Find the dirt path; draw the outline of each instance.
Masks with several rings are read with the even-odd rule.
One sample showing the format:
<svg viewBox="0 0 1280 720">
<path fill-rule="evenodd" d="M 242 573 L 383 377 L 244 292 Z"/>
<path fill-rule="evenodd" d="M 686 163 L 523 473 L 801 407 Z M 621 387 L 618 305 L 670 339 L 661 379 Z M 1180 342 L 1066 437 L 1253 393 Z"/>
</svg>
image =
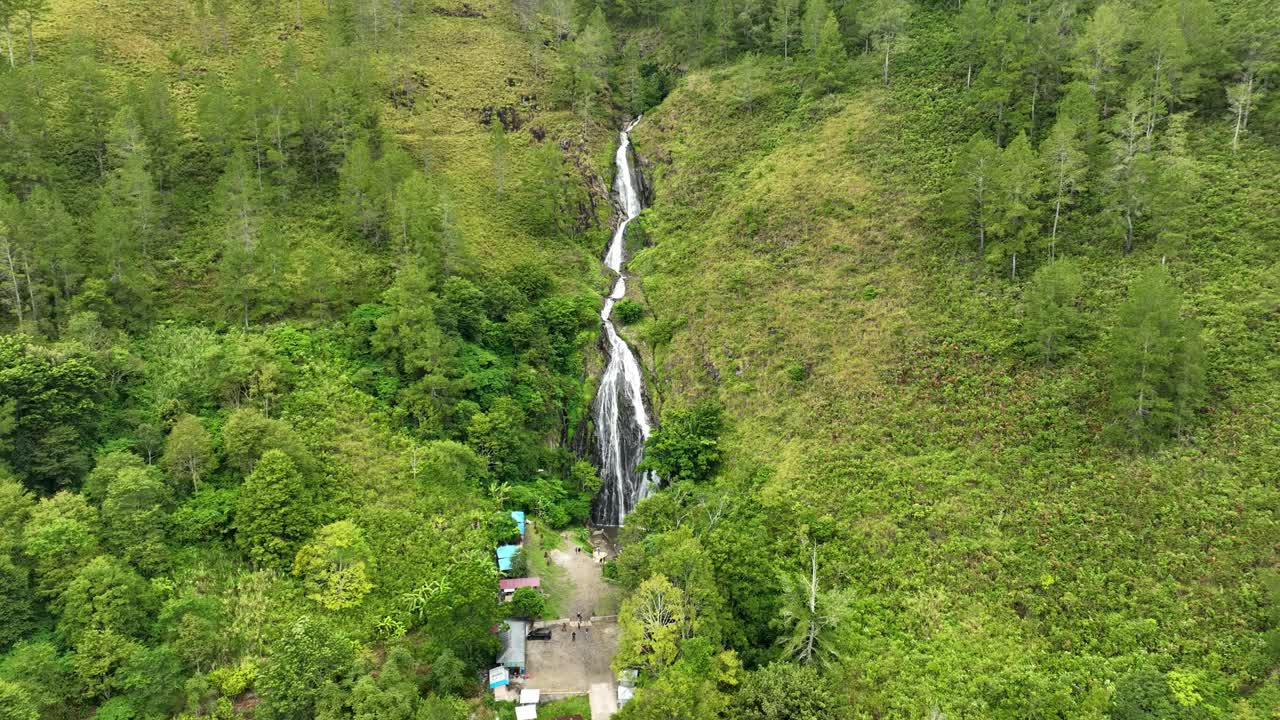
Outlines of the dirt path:
<svg viewBox="0 0 1280 720">
<path fill-rule="evenodd" d="M 580 613 L 584 620 L 594 616 L 615 614 L 617 607 L 614 590 L 602 577 L 603 565 L 588 552 L 581 548 L 566 534 L 561 548 L 549 551 L 550 560 L 565 571 L 572 586 L 571 594 L 566 605 L 562 610 L 567 618 L 576 620 Z M 605 550 L 606 545 L 600 540 L 595 544 L 596 549 Z"/>
<path fill-rule="evenodd" d="M 553 628 L 550 640 L 529 640 L 527 647 L 527 665 L 529 676 L 523 687 L 540 689 L 549 694 L 572 693 L 592 694 L 593 720 L 607 718 L 615 708 L 614 681 L 610 665 L 618 644 L 618 626 L 612 621 L 590 621 L 591 616 L 614 615 L 617 604 L 614 589 L 602 577 L 602 564 L 589 552 L 579 547 L 570 535 L 561 537 L 561 548 L 548 551 L 548 559 L 564 576 L 567 594 L 560 603 L 563 617 L 538 623 Z M 608 546 L 600 538 L 597 545 L 602 549 Z M 580 612 L 584 622 L 577 622 Z"/>
</svg>

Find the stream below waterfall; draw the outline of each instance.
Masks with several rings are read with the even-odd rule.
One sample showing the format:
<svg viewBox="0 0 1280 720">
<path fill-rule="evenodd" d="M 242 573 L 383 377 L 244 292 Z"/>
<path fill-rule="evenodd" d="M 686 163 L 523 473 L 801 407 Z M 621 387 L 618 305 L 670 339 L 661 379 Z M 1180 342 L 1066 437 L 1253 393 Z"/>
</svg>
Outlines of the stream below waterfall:
<svg viewBox="0 0 1280 720">
<path fill-rule="evenodd" d="M 591 521 L 596 527 L 618 527 L 636 504 L 656 488 L 658 480 L 652 473 L 638 469 L 651 428 L 644 397 L 642 376 L 638 359 L 618 333 L 611 319 L 614 304 L 625 296 L 627 277 L 623 271 L 625 256 L 624 240 L 627 226 L 643 209 L 631 161 L 629 132 L 640 122 L 639 117 L 621 129 L 615 160 L 616 169 L 615 190 L 621 216 L 604 256 L 604 264 L 617 276 L 601 310 L 606 366 L 601 376 L 592 408 L 602 486 L 593 503 Z"/>
</svg>

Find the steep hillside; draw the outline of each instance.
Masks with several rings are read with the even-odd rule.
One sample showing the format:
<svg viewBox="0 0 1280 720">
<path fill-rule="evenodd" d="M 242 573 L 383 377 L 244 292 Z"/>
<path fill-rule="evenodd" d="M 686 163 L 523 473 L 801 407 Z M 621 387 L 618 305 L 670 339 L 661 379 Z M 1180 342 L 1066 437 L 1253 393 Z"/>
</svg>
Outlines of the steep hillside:
<svg viewBox="0 0 1280 720">
<path fill-rule="evenodd" d="M 1119 717 L 1131 703 L 1154 702 L 1182 677 L 1214 708 L 1256 691 L 1260 707 L 1271 707 L 1271 666 L 1265 640 L 1275 606 L 1266 588 L 1280 499 L 1274 484 L 1280 429 L 1277 298 L 1280 186 L 1272 172 L 1280 153 L 1261 138 L 1233 155 L 1228 121 L 1193 117 L 1186 135 L 1199 184 L 1190 232 L 1179 243 L 1142 241 L 1131 255 L 1098 206 L 1086 202 L 1066 215 L 1057 246 L 1084 274 L 1078 305 L 1085 323 L 1075 352 L 1047 367 L 1023 333 L 1030 276 L 1048 261 L 1047 252 L 1026 252 L 1011 280 L 1007 254 L 1002 268 L 982 262 L 972 235 L 955 228 L 942 211 L 958 154 L 983 114 L 957 75 L 946 14 L 919 12 L 889 88 L 875 81 L 875 57 L 856 60 L 852 89 L 815 98 L 806 62 L 748 58 L 729 67 L 691 73 L 633 134 L 655 192 L 642 221 L 647 244 L 633 260 L 651 314 L 632 334 L 647 349 L 660 403 L 666 411 L 707 400 L 723 406 L 727 428 L 719 443 L 723 470 L 711 486 L 681 485 L 633 518 L 650 536 L 634 562 L 659 568 L 670 528 L 688 525 L 711 559 L 722 600 L 734 616 L 724 631 L 731 647 L 760 663 L 785 651 L 793 593 L 808 582 L 812 549 L 830 658 L 826 677 L 853 717 L 927 717 L 932 710 L 950 718 Z M 1142 453 L 1116 442 L 1109 398 L 1120 307 L 1145 269 L 1164 265 L 1184 294 L 1184 312 L 1202 322 L 1208 395 L 1185 434 Z"/>
<path fill-rule="evenodd" d="M 363 4 L 350 4 L 342 28 L 333 23 L 333 3 L 320 0 L 273 3 L 157 3 L 129 0 L 107 4 L 56 0 L 35 31 L 38 57 L 50 67 L 87 50 L 99 57 L 112 94 L 120 98 L 129 83 L 144 83 L 157 72 L 165 78 L 183 134 L 198 134 L 201 95 L 213 84 L 235 85 L 238 72 L 250 58 L 276 70 L 346 63 L 351 82 L 375 98 L 379 121 L 420 164 L 445 182 L 452 222 L 479 263 L 488 270 L 505 271 L 525 261 L 545 262 L 564 270 L 561 277 L 594 277 L 596 242 L 556 243 L 529 222 L 537 203 L 517 186 L 531 172 L 532 150 L 546 137 L 569 143 L 583 176 L 577 182 L 593 191 L 583 218 L 597 229 L 609 218 L 602 197 L 612 134 L 607 117 L 585 123 L 550 100 L 548 70 L 534 67 L 530 52 L 532 32 L 519 29 L 508 3 L 485 0 L 465 3 L 408 1 L 387 5 L 376 40 Z M 331 229 L 334 205 L 309 195 L 288 208 L 301 235 Z M 489 129 L 492 114 L 500 114 L 508 127 L 507 192 L 499 204 Z M 343 252 L 341 234 L 329 233 L 337 271 L 377 272 L 356 252 Z M 375 48 L 367 57 L 343 59 L 331 46 L 336 34 Z M 359 293 L 360 279 L 347 275 L 350 293 Z"/>
<path fill-rule="evenodd" d="M 605 183 L 615 136 L 607 93 L 579 93 L 580 108 L 556 95 L 548 66 L 560 62 L 538 16 L 519 21 L 507 3 L 188 0 L 0 4 L 0 28 L 12 29 L 14 61 L 0 55 L 0 549 L 0 716 L 25 720 L 193 718 L 494 718 L 511 709 L 490 704 L 478 679 L 500 650 L 495 628 L 512 609 L 498 603 L 495 546 L 520 540 L 513 509 L 553 531 L 585 523 L 599 479 L 569 447 L 590 399 L 603 276 L 596 261 L 612 213 Z"/>
</svg>

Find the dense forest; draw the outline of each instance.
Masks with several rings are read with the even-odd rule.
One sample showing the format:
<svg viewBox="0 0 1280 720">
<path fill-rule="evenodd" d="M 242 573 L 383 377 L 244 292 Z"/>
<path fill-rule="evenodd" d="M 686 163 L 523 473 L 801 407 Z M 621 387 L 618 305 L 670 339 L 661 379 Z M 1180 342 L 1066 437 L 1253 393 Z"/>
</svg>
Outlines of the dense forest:
<svg viewBox="0 0 1280 720">
<path fill-rule="evenodd" d="M 492 663 L 498 614 L 492 544 L 517 532 L 503 505 L 528 507 L 557 528 L 584 521 L 597 483 L 593 469 L 570 450 L 592 388 L 583 369 L 598 329 L 599 279 L 592 257 L 608 222 L 608 199 L 593 193 L 611 134 L 564 103 L 534 106 L 545 85 L 505 7 L 481 7 L 495 19 L 450 16 L 427 4 L 175 2 L 0 4 L 11 62 L 0 70 L 0 233 L 6 333 L 0 341 L 0 511 L 4 552 L 0 565 L 0 716 L 7 718 L 310 717 L 463 718 L 479 686 L 473 672 Z M 453 65 L 471 53 L 472 71 L 460 76 Z"/>
<path fill-rule="evenodd" d="M 0 719 L 298 718 L 412 720 L 511 717 L 487 697 L 478 673 L 493 664 L 502 615 L 492 548 L 520 536 L 511 509 L 552 530 L 583 526 L 600 483 L 589 445 L 605 277 L 598 262 L 615 216 L 609 191 L 618 126 L 643 114 L 632 135 L 649 205 L 627 234 L 632 282 L 613 314 L 641 358 L 657 424 L 644 462 L 664 483 L 628 517 L 605 573 L 623 594 L 615 671 L 639 671 L 621 719 L 1267 718 L 1280 715 L 1280 487 L 1280 91 L 1280 5 L 1246 0 L 1052 0 L 936 2 L 896 0 L 0 0 Z"/>
</svg>

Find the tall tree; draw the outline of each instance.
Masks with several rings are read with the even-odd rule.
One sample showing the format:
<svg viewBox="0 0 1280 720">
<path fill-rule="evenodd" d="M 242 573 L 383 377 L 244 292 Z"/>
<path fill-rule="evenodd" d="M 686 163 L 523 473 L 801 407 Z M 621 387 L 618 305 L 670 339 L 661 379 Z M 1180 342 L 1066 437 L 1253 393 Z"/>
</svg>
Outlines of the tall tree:
<svg viewBox="0 0 1280 720">
<path fill-rule="evenodd" d="M 1187 44 L 1188 62 L 1181 82 L 1186 98 L 1194 98 L 1215 84 L 1214 80 L 1224 74 L 1231 66 L 1228 43 L 1225 30 L 1214 4 L 1207 0 L 1175 0 L 1175 12 L 1178 25 Z"/>
<path fill-rule="evenodd" d="M 428 180 L 421 172 L 415 171 L 401 184 L 391 210 L 390 235 L 392 246 L 403 258 L 409 258 L 429 269 L 432 277 L 443 277 L 455 272 L 461 265 L 456 235 L 446 224 L 445 198 L 438 183 Z"/>
<path fill-rule="evenodd" d="M 315 468 L 315 461 L 292 427 L 283 420 L 267 417 L 257 409 L 242 407 L 231 414 L 222 427 L 223 448 L 228 465 L 246 476 L 251 474 L 262 454 L 271 449 L 281 450 L 292 459 L 298 468 L 304 471 Z"/>
<path fill-rule="evenodd" d="M 1010 257 L 1012 277 L 1017 278 L 1017 255 L 1032 245 L 1039 231 L 1041 211 L 1039 196 L 1043 186 L 1043 172 L 1039 159 L 1032 149 L 1025 133 L 1020 132 L 1001 154 L 995 185 L 996 214 L 991 233 L 1000 241 L 988 252 L 988 258 L 1002 262 L 1005 257 Z"/>
<path fill-rule="evenodd" d="M 1147 211 L 1149 231 L 1161 249 L 1166 252 L 1176 251 L 1186 246 L 1190 235 L 1201 219 L 1194 216 L 1196 193 L 1201 184 L 1197 163 L 1186 146 L 1186 126 L 1188 118 L 1186 113 L 1178 113 L 1169 118 L 1166 129 L 1150 158 L 1150 170 L 1146 175 L 1141 191 L 1146 195 L 1145 206 Z"/>
<path fill-rule="evenodd" d="M 26 295 L 27 277 L 23 272 L 24 262 L 24 248 L 19 239 L 20 235 L 19 222 L 21 207 L 18 199 L 10 193 L 0 183 L 0 278 L 5 286 L 4 298 L 19 327 L 22 328 L 28 315 Z"/>
<path fill-rule="evenodd" d="M 578 91 L 575 95 L 575 108 L 582 117 L 588 115 L 595 106 L 595 99 L 599 93 L 606 89 L 614 50 L 613 34 L 600 7 L 596 6 L 585 23 L 574 44 L 576 63 L 575 72 L 578 76 L 577 85 Z"/>
<path fill-rule="evenodd" d="M 154 596 L 145 580 L 111 556 L 102 555 L 93 559 L 78 572 L 62 594 L 60 606 L 62 611 L 58 624 L 59 635 L 72 645 L 78 644 L 84 635 L 91 631 L 110 632 L 118 637 L 140 639 L 146 635 L 150 627 Z"/>
<path fill-rule="evenodd" d="M 0 423 L 0 452 L 6 464 L 30 486 L 48 491 L 77 484 L 89 468 L 88 449 L 96 444 L 96 424 L 100 418 L 99 391 L 102 376 L 89 360 L 73 350 L 53 356 L 17 336 L 0 335 L 0 414 L 6 415 Z"/>
<path fill-rule="evenodd" d="M 166 190 L 174 184 L 178 172 L 182 169 L 181 154 L 183 138 L 174 109 L 168 78 L 163 74 L 158 72 L 151 75 L 144 84 L 131 86 L 127 93 L 128 105 L 132 109 L 148 150 L 148 163 L 147 168 L 154 178 L 160 190 Z"/>
<path fill-rule="evenodd" d="M 361 528 L 350 521 L 339 521 L 320 528 L 311 539 L 298 552 L 293 564 L 293 574 L 302 578 L 308 591 L 308 597 L 330 610 L 339 610 L 357 606 L 373 588 L 372 579 L 375 569 L 374 558 Z"/>
<path fill-rule="evenodd" d="M 1239 138 L 1248 131 L 1251 112 L 1262 97 L 1262 89 L 1272 85 L 1276 72 L 1280 72 L 1280 10 L 1272 3 L 1246 3 L 1237 7 L 1229 25 L 1230 43 L 1237 68 L 1235 75 L 1237 81 L 1227 92 L 1234 122 L 1233 147 L 1238 147 Z"/>
<path fill-rule="evenodd" d="M 804 571 L 782 575 L 783 600 L 776 624 L 780 631 L 779 639 L 784 655 L 805 664 L 823 665 L 839 659 L 840 655 L 833 633 L 839 624 L 844 601 L 841 595 L 821 590 L 818 568 L 818 543 L 810 540 Z"/>
<path fill-rule="evenodd" d="M 161 462 L 166 468 L 176 487 L 182 488 L 189 482 L 193 492 L 199 491 L 201 479 L 216 470 L 217 462 L 213 450 L 212 438 L 198 418 L 190 414 L 183 414 L 175 423 L 166 441 Z"/>
<path fill-rule="evenodd" d="M 866 24 L 872 38 L 873 45 L 883 52 L 882 76 L 884 84 L 889 84 L 889 72 L 892 53 L 898 50 L 906 41 L 905 30 L 913 8 L 908 0 L 872 0 L 866 20 Z"/>
<path fill-rule="evenodd" d="M 12 29 L 13 20 L 18 10 L 18 0 L 0 0 L 0 29 L 3 29 L 4 40 L 6 45 L 8 62 L 11 71 L 16 68 L 14 43 Z"/>
<path fill-rule="evenodd" d="M 1063 96 L 1056 109 L 1058 118 L 1070 121 L 1074 128 L 1082 151 L 1086 155 L 1087 167 L 1086 176 L 1096 174 L 1105 166 L 1106 156 L 1100 125 L 1100 111 L 1096 96 L 1089 89 L 1086 82 L 1078 80 L 1068 83 L 1063 89 Z"/>
<path fill-rule="evenodd" d="M 107 170 L 107 148 L 112 119 L 112 103 L 107 79 L 100 64 L 94 58 L 90 49 L 79 50 L 63 62 L 61 72 L 65 79 L 66 103 L 64 113 L 65 140 L 69 145 L 69 150 L 79 158 L 76 170 L 86 177 L 96 177 Z"/>
<path fill-rule="evenodd" d="M 101 187 L 97 208 L 91 219 L 93 256 L 96 262 L 89 268 L 94 275 L 107 282 L 112 296 L 120 306 L 140 309 L 148 306 L 152 280 L 151 267 L 148 258 L 161 218 L 162 207 L 154 179 L 149 169 L 152 154 L 134 114 L 126 108 L 118 114 L 113 124 L 108 146 L 114 169 L 107 174 Z"/>
<path fill-rule="evenodd" d="M 979 132 L 974 134 L 962 150 L 958 159 L 954 183 L 946 197 L 948 213 L 958 224 L 977 234 L 979 255 L 985 256 L 988 233 L 995 220 L 995 190 L 1000 158 L 999 150 L 992 141 Z"/>
<path fill-rule="evenodd" d="M 292 560 L 299 544 L 308 537 L 319 519 L 314 489 L 289 457 L 280 450 L 269 450 L 263 454 L 241 489 L 235 512 L 236 538 L 238 544 L 257 565 L 282 566 Z"/>
<path fill-rule="evenodd" d="M 831 13 L 827 0 L 807 0 L 801 21 L 801 35 L 804 48 L 812 54 L 816 54 L 820 40 L 822 29 Z"/>
<path fill-rule="evenodd" d="M 346 638 L 338 627 L 318 617 L 304 615 L 283 629 L 270 646 L 268 657 L 258 678 L 256 688 L 263 700 L 257 711 L 270 720 L 317 717 L 316 707 L 324 695 L 336 689 L 334 683 L 349 672 L 353 656 L 352 642 Z"/>
<path fill-rule="evenodd" d="M 1199 326 L 1181 315 L 1182 297 L 1163 267 L 1156 267 L 1142 274 L 1131 286 L 1129 298 L 1121 308 L 1113 335 L 1111 404 L 1116 423 L 1112 430 L 1122 444 L 1144 448 L 1174 432 L 1184 432 L 1205 399 L 1204 361 Z"/>
<path fill-rule="evenodd" d="M 1232 136 L 1232 149 L 1233 153 L 1238 151 L 1241 136 L 1247 129 L 1247 121 L 1251 110 L 1256 102 L 1258 94 L 1255 90 L 1255 78 L 1253 73 L 1246 72 L 1242 80 L 1228 87 L 1227 93 L 1228 103 L 1234 122 L 1234 128 Z"/>
<path fill-rule="evenodd" d="M 1150 142 L 1145 133 L 1145 103 L 1140 89 L 1131 92 L 1126 102 L 1111 119 L 1111 160 L 1104 177 L 1106 202 L 1119 217 L 1124 237 L 1123 247 L 1126 254 L 1132 251 L 1138 221 L 1146 213 L 1148 196 L 1145 191 L 1147 183 L 1154 173 L 1154 165 L 1149 154 Z"/>
<path fill-rule="evenodd" d="M 657 674 L 676 660 L 680 642 L 688 638 L 691 619 L 686 616 L 687 604 L 684 600 L 684 593 L 663 576 L 656 575 L 641 583 L 624 601 L 619 614 L 621 633 L 618 651 L 613 660 L 615 671 L 636 667 L 652 674 Z"/>
<path fill-rule="evenodd" d="M 1058 259 L 1039 268 L 1028 283 L 1024 298 L 1023 338 L 1034 349 L 1046 366 L 1051 365 L 1070 349 L 1069 343 L 1078 336 L 1082 328 L 1082 320 L 1076 305 L 1083 286 L 1083 279 L 1080 272 L 1073 263 L 1066 259 Z"/>
<path fill-rule="evenodd" d="M 1011 107 L 1017 104 L 1019 90 L 1026 74 L 1025 65 L 1029 58 L 1027 36 L 1029 27 L 1019 15 L 1016 4 L 1003 4 L 993 13 L 985 49 L 982 71 L 977 79 L 978 99 L 976 104 L 994 115 L 992 122 L 996 145 L 1004 145 L 1009 126 L 1017 126 L 1011 120 Z"/>
<path fill-rule="evenodd" d="M 107 548 L 146 575 L 155 575 L 166 567 L 170 558 L 170 549 L 166 543 L 166 530 L 172 503 L 172 492 L 154 466 L 122 468 L 110 482 L 101 510 L 103 528 L 102 537 Z"/>
<path fill-rule="evenodd" d="M 1134 54 L 1136 68 L 1147 75 L 1144 84 L 1147 97 L 1145 128 L 1146 137 L 1150 140 L 1158 120 L 1171 110 L 1174 103 L 1189 97 L 1193 89 L 1190 84 L 1185 82 L 1191 59 L 1186 40 L 1179 22 L 1174 0 L 1166 0 L 1154 14 L 1146 25 Z"/>
<path fill-rule="evenodd" d="M 966 0 L 956 19 L 957 30 L 961 47 L 961 54 L 966 63 L 965 88 L 971 87 L 974 67 L 982 59 L 991 29 L 992 15 L 986 0 Z"/>
<path fill-rule="evenodd" d="M 792 45 L 798 41 L 801 35 L 800 30 L 800 0 L 776 0 L 772 12 L 770 25 L 774 46 L 781 49 L 785 59 L 789 59 Z"/>
<path fill-rule="evenodd" d="M 66 307 L 84 275 L 83 249 L 76 224 L 58 196 L 41 184 L 34 189 L 22 207 L 21 230 L 30 247 L 28 298 L 31 303 L 31 316 L 33 320 L 53 321 L 63 319 L 54 314 Z"/>
<path fill-rule="evenodd" d="M 1023 95 L 1029 98 L 1029 131 L 1034 137 L 1039 131 L 1039 121 L 1042 107 L 1055 99 L 1063 68 L 1069 63 L 1070 51 L 1068 40 L 1072 27 L 1074 6 L 1068 3 L 1056 3 L 1027 27 L 1023 82 Z"/>
<path fill-rule="evenodd" d="M 16 7 L 20 12 L 26 29 L 28 45 L 28 61 L 33 63 L 35 59 L 34 26 L 47 15 L 50 9 L 50 0 L 16 0 Z"/>
<path fill-rule="evenodd" d="M 816 74 L 816 85 L 819 92 L 823 94 L 839 90 L 843 86 L 847 62 L 846 52 L 836 17 L 833 13 L 827 17 L 821 32 L 815 56 Z"/>
<path fill-rule="evenodd" d="M 1074 121 L 1068 116 L 1060 115 L 1040 149 L 1042 166 L 1046 169 L 1050 186 L 1054 194 L 1054 212 L 1050 240 L 1050 260 L 1056 256 L 1056 238 L 1063 206 L 1071 204 L 1074 197 L 1085 189 L 1084 181 L 1089 161 L 1082 148 L 1082 143 Z"/>
<path fill-rule="evenodd" d="M 1123 6 L 1113 1 L 1106 1 L 1097 6 L 1076 41 L 1077 72 L 1088 80 L 1090 89 L 1100 97 L 1104 109 L 1114 92 L 1117 72 L 1122 61 L 1127 27 Z"/>
<path fill-rule="evenodd" d="M 293 182 L 289 160 L 294 138 L 299 126 L 294 104 L 276 72 L 266 66 L 254 55 L 250 54 L 244 58 L 237 68 L 234 79 L 236 133 L 253 160 L 259 191 L 265 191 L 269 184 L 274 192 L 285 193 Z"/>
<path fill-rule="evenodd" d="M 14 563 L 7 553 L 0 553 L 0 652 L 5 652 L 35 628 L 36 606 L 34 594 L 30 586 L 30 572 L 28 568 Z M 0 706 L 4 698 L 0 695 Z"/>
<path fill-rule="evenodd" d="M 48 498 L 43 498 L 31 512 L 30 519 L 23 530 L 22 544 L 23 552 L 31 561 L 35 575 L 37 595 L 47 601 L 55 601 L 71 582 L 81 568 L 98 554 L 98 513 L 79 495 L 63 491 Z"/>
<path fill-rule="evenodd" d="M 231 159 L 216 191 L 216 208 L 224 223 L 224 241 L 219 265 L 222 290 L 228 308 L 232 309 L 246 328 L 252 318 L 278 310 L 282 297 L 280 278 L 284 270 L 285 241 L 276 228 L 252 168 L 244 154 L 237 152 Z"/>
</svg>

